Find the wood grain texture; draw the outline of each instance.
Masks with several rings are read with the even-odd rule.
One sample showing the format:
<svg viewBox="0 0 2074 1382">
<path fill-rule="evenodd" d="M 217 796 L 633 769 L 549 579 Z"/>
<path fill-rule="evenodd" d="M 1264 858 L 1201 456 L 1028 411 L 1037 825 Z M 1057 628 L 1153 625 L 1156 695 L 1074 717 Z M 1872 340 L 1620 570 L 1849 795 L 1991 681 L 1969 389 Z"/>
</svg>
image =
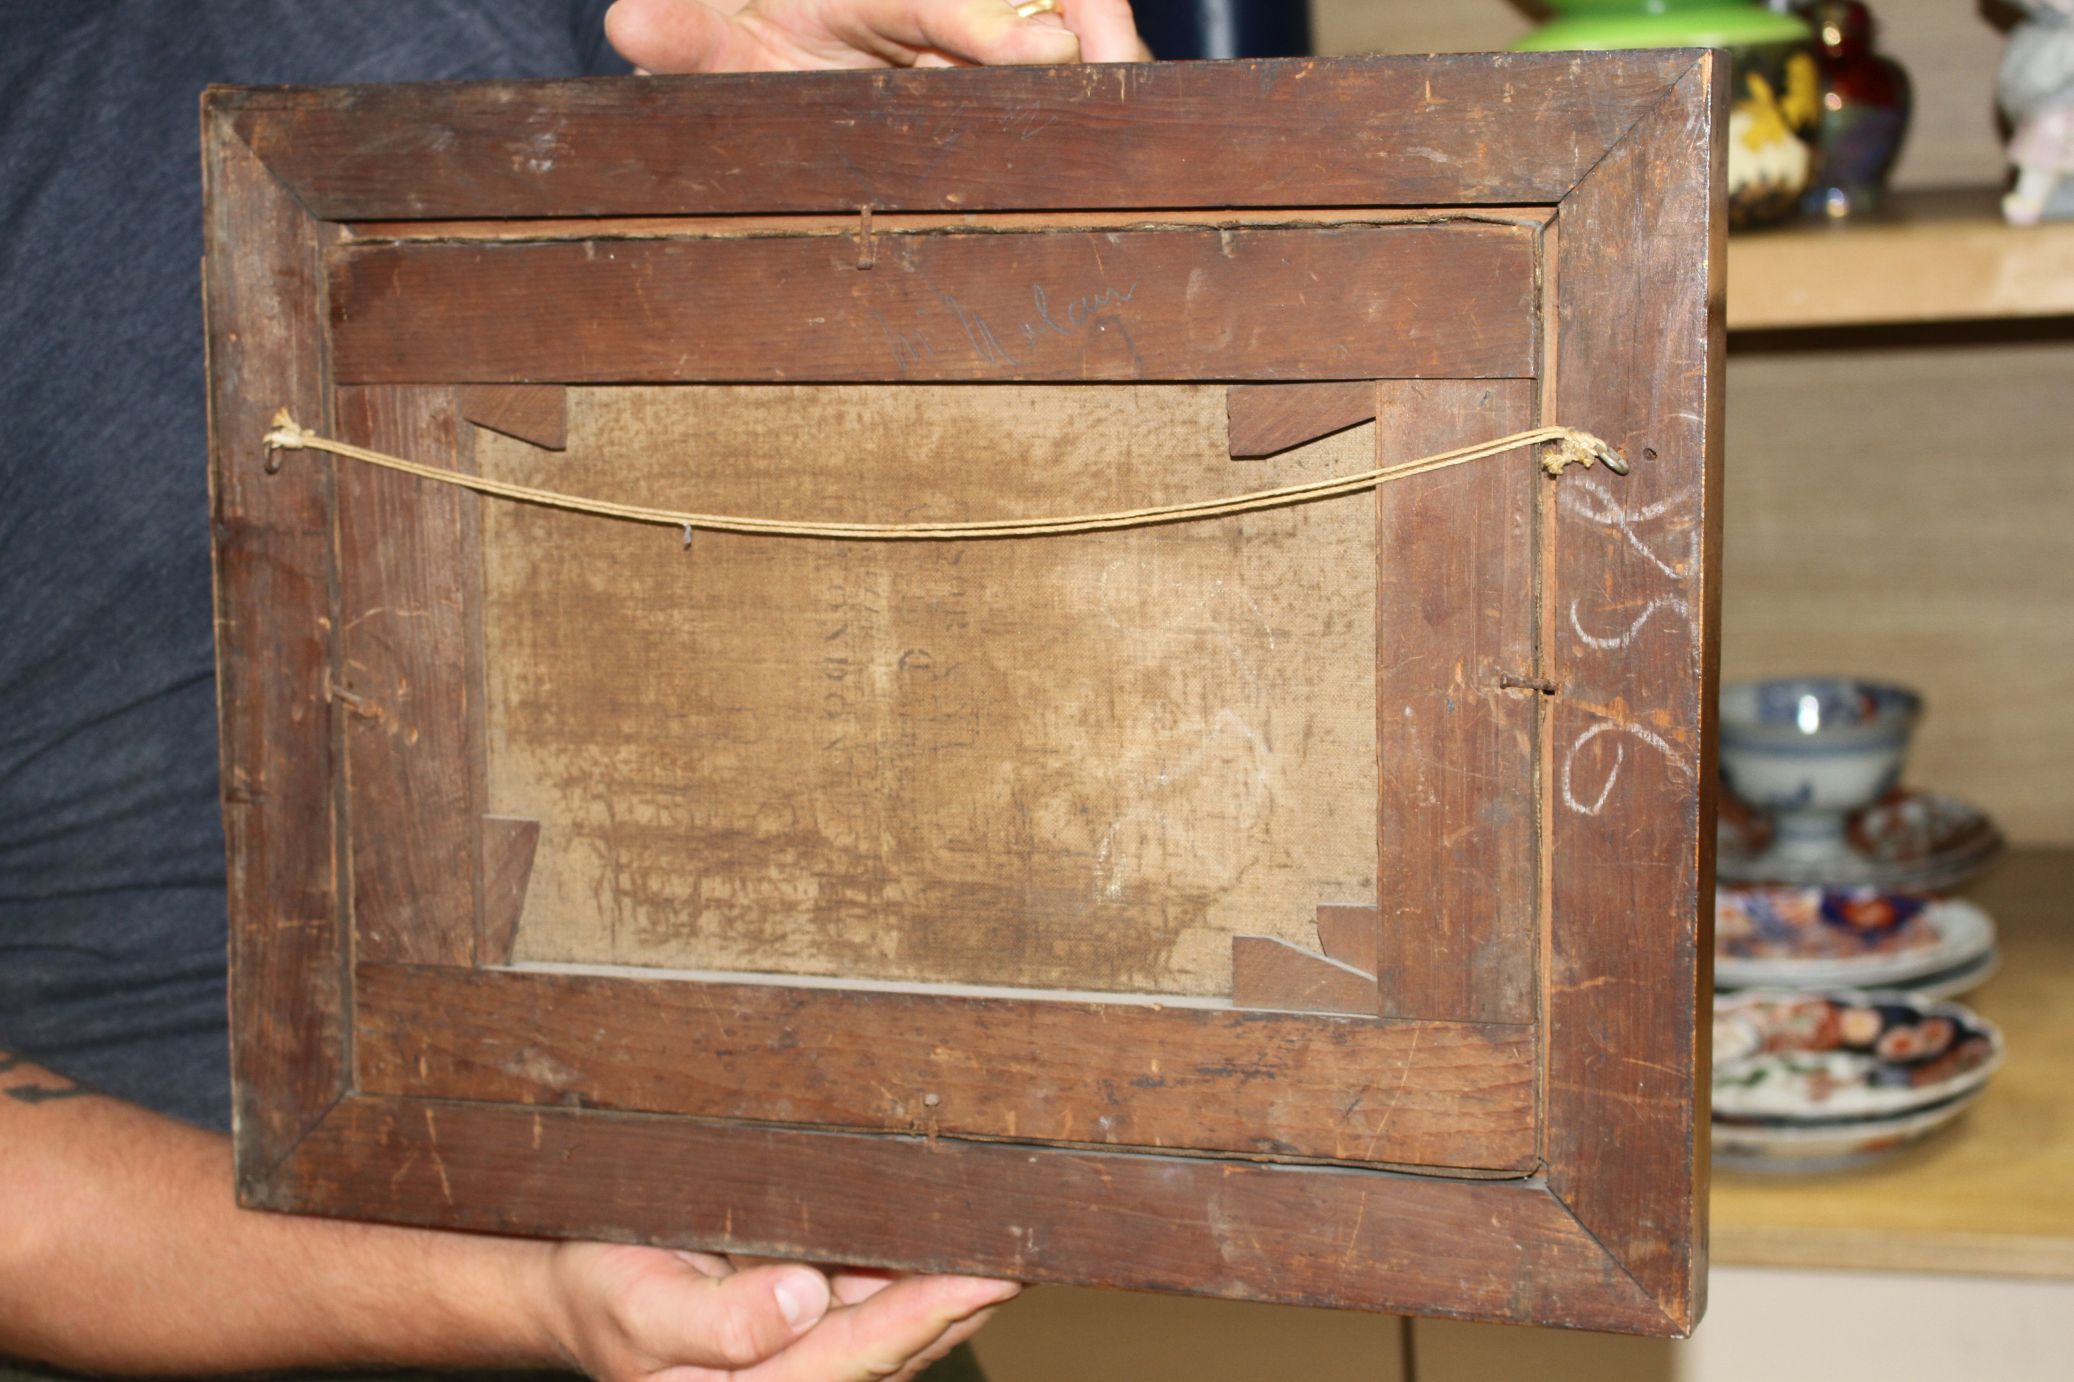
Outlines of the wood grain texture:
<svg viewBox="0 0 2074 1382">
<path fill-rule="evenodd" d="M 457 407 L 467 421 L 544 449 L 558 451 L 566 448 L 567 422 L 565 389 L 551 385 L 468 385 L 457 390 Z"/>
<path fill-rule="evenodd" d="M 344 715 L 354 934 L 362 958 L 466 964 L 474 954 L 479 816 L 468 720 L 481 714 L 468 685 L 469 608 L 479 584 L 474 555 L 479 503 L 471 494 L 369 466 L 345 465 L 338 478 L 342 661 L 336 692 L 349 711 Z M 337 393 L 338 431 L 349 442 L 451 469 L 458 467 L 457 418 L 451 389 L 342 388 Z"/>
<path fill-rule="evenodd" d="M 1372 497 L 1364 494 L 1241 518 L 1030 541 L 869 545 L 701 534 L 687 552 L 678 534 L 512 504 L 486 504 L 490 811 L 543 822 L 517 953 L 522 959 L 1205 996 L 1229 993 L 1231 935 L 1267 933 L 1313 948 L 1316 903 L 1374 897 L 1374 538 Z M 481 434 L 486 474 L 610 497 L 785 515 L 942 518 L 1070 513 L 1233 492 L 1220 386 L 907 386 L 572 388 L 570 449 L 558 455 Z M 1373 442 L 1356 430 L 1251 467 L 1262 486 L 1370 468 Z"/>
<path fill-rule="evenodd" d="M 1379 871 L 1390 883 L 1380 889 L 1377 969 L 1384 1015 L 1510 1022 L 1534 1021 L 1539 943 L 1538 693 L 1505 687 L 1502 679 L 1536 674 L 1536 513 L 1546 478 L 1526 450 L 1380 487 L 1377 492 L 1378 562 Z M 1450 381 L 1385 382 L 1377 388 L 1379 464 L 1390 465 L 1456 444 L 1460 438 L 1503 436 L 1535 425 L 1533 384 Z"/>
<path fill-rule="evenodd" d="M 322 373 L 320 229 L 243 146 L 215 106 L 206 109 L 203 147 L 207 205 L 204 270 L 209 368 L 210 480 L 222 789 L 228 865 L 234 1135 L 241 1178 L 263 1175 L 340 1094 L 344 1083 L 340 900 L 335 855 L 336 744 L 324 692 L 336 622 L 332 581 L 330 466 L 315 459 L 269 476 L 261 440 L 273 410 L 284 405 L 311 419 L 327 415 Z"/>
<path fill-rule="evenodd" d="M 485 986 L 468 1004 L 370 999 L 360 1062 L 409 1095 L 349 1096 L 323 1113 L 341 1083 L 337 885 L 300 892 L 331 840 L 339 731 L 297 658 L 341 634 L 331 604 L 314 639 L 297 620 L 313 589 L 296 562 L 323 550 L 331 510 L 291 492 L 286 526 L 267 529 L 260 560 L 284 559 L 282 630 L 227 627 L 226 646 L 269 649 L 277 664 L 246 687 L 287 732 L 245 758 L 225 747 L 232 807 L 252 788 L 229 765 L 257 765 L 291 800 L 278 841 L 232 829 L 234 866 L 287 880 L 239 922 L 241 1105 L 271 1121 L 240 1132 L 242 1197 L 256 1205 L 503 1231 L 660 1241 L 1022 1277 L 1675 1334 L 1697 1319 L 1703 1294 L 1705 1027 L 1696 1021 L 1707 948 L 1718 211 L 1703 150 L 1721 119 L 1712 63 L 1685 53 L 214 96 L 321 215 L 613 217 L 596 238 L 371 243 L 338 249 L 332 267 L 357 254 L 701 253 L 744 235 L 629 234 L 627 217 L 1016 211 L 1340 218 L 1311 234 L 1395 237 L 1374 208 L 1443 208 L 1421 235 L 1535 237 L 1554 247 L 1520 290 L 1529 368 L 1542 363 L 1541 414 L 1605 432 L 1635 460 L 1638 484 L 1622 489 L 1597 472 L 1545 487 L 1540 641 L 1562 694 L 1541 699 L 1543 782 L 1556 828 L 1545 839 L 1542 1085 L 1490 1081 L 1506 1139 L 1540 1097 L 1539 1143 L 1504 1142 L 1503 1167 L 1475 1147 L 1460 1096 L 1421 1176 L 1272 1162 L 1286 1150 L 1218 1154 L 989 1141 L 986 1133 L 946 1133 L 943 1113 L 1017 1116 L 1025 1090 L 988 1077 L 1011 1068 L 1031 1090 L 1158 1044 L 1104 1039 L 1119 1010 L 1275 1024 L 1290 1042 L 1199 1072 L 1192 1098 L 1082 1085 L 1074 1097 L 1033 1100 L 1064 1143 L 1105 1116 L 1164 1130 L 1264 1109 L 1318 1148 L 1354 1127 L 1386 1140 L 1409 1136 L 1429 1095 L 1427 1054 L 1406 1040 L 1396 1087 L 1319 1035 L 1341 1028 L 1474 1033 L 1485 1042 L 1522 1029 L 1231 1011 L 1209 986 L 1183 1000 L 1157 999 L 1163 985 L 1210 983 L 1172 960 L 1178 934 L 1227 964 L 1234 932 L 1308 945 L 1321 900 L 1356 911 L 1375 887 L 1375 514 L 1359 499 L 1359 544 L 1334 523 L 1237 524 L 1195 550 L 1130 549 L 1129 576 L 1047 586 L 977 543 L 1002 567 L 918 588 L 889 567 L 827 565 L 803 586 L 784 559 L 703 538 L 689 554 L 670 535 L 529 513 L 571 525 L 486 544 L 484 705 L 500 668 L 527 682 L 535 738 L 479 737 L 471 831 L 486 809 L 542 823 L 514 952 L 581 941 L 605 956 L 669 945 L 738 945 L 759 967 L 818 966 L 835 975 L 890 959 L 919 973 L 1000 963 L 1005 975 L 1061 988 L 1075 964 L 1146 996 L 966 993 L 924 981 L 704 980 L 373 965 L 361 977 Z M 649 401 L 652 475 L 573 444 L 566 456 L 462 428 L 461 449 L 522 478 L 670 503 L 669 483 L 757 507 L 849 501 L 861 458 L 883 495 L 919 517 L 972 505 L 1050 508 L 1114 483 L 1126 503 L 1151 480 L 1226 492 L 1230 466 L 1224 386 L 1272 377 L 1211 373 L 1244 356 L 1221 339 L 1173 349 L 1177 382 L 1120 391 L 1198 388 L 1157 446 L 1111 439 L 1101 430 L 1128 408 L 1095 421 L 1039 398 L 1109 368 L 1087 350 L 1038 362 L 1057 373 L 1036 386 L 996 358 L 986 408 L 961 414 L 947 386 L 917 414 L 820 387 L 721 433 L 725 465 L 697 460 L 708 433 Z M 259 199 L 257 255 L 239 307 L 259 323 L 253 338 L 317 342 L 329 282 L 266 253 L 268 228 L 295 214 L 269 182 L 216 183 Z M 948 234 L 886 218 L 871 269 L 859 270 L 857 238 L 821 222 L 778 243 L 843 259 L 811 270 L 821 283 L 897 277 L 908 244 L 930 254 L 985 227 Z M 955 1043 L 911 1014 L 897 1022 L 904 1067 L 880 1089 L 815 1087 L 814 1072 L 876 1070 L 886 986 L 905 1002 L 1007 1003 Z M 943 805 L 951 780 L 1020 807 L 974 823 L 928 820 L 928 870 L 885 869 L 906 798 Z M 216 365 L 220 418 L 243 427 L 283 403 L 322 413 L 324 384 Z M 589 345 L 571 330 L 552 359 L 544 341 L 559 322 L 528 323 L 544 373 L 483 376 L 432 358 L 431 387 L 558 382 L 586 374 Z M 540 656 L 494 656 L 498 594 L 543 579 L 567 604 L 520 634 Z M 991 655 L 984 684 L 951 686 L 941 620 L 1018 640 L 1015 660 Z M 860 1108 L 878 1120 L 871 1132 L 774 1125 L 736 1115 L 781 1098 Z M 997 239 L 1219 243 L 1219 231 L 1024 224 Z M 1428 348 L 1419 341 L 1292 343 L 1293 379 L 1376 378 L 1334 373 L 1333 356 Z M 826 727 L 803 698 L 837 681 L 837 746 L 802 735 L 776 771 L 759 726 Z M 1103 772 L 1146 793 L 1145 810 L 1103 813 L 1060 787 Z M 1034 719 L 1027 738 L 958 756 L 975 708 Z M 1118 881 L 1135 908 L 1121 946 L 1086 947 L 1087 919 Z M 752 666 L 697 715 L 662 718 L 694 671 Z M 793 664 L 719 645 L 746 625 L 772 647 L 836 635 L 819 660 Z M 1162 628 L 1166 643 L 1136 651 L 1073 647 L 1059 632 L 1104 637 L 1100 613 L 1130 629 Z M 1308 311 L 1314 293 L 1270 254 L 1245 288 Z M 1232 869 L 1180 910 L 1144 907 L 1141 887 Z M 1122 742 L 1156 747 L 1131 759 L 1074 736 L 1101 698 Z M 1266 466 L 1337 465 L 1366 427 L 1272 458 Z M 1176 926 L 1266 876 L 1273 905 L 1233 906 L 1216 927 Z M 787 851 L 832 842 L 872 865 L 821 876 Z M 907 353 L 944 346 L 882 340 L 859 380 L 897 381 Z M 1228 848 L 1279 809 L 1299 817 L 1257 858 Z M 1072 865 L 1052 889 L 1043 871 L 991 865 L 1004 846 Z M 686 871 L 679 850 L 722 844 L 720 886 Z M 557 738 L 549 691 L 581 692 L 575 737 Z M 541 980 L 641 985 L 549 1002 Z M 592 1089 L 657 1110 L 546 1107 Z M 801 1040 L 809 1008 L 843 1018 L 825 1050 Z M 1073 744 L 1071 773 L 1024 776 L 1048 745 Z M 1085 1006 L 1039 1041 L 1023 1008 Z M 955 906 L 915 895 L 910 878 L 951 877 Z M 1293 562 L 1355 552 L 1363 565 L 1303 575 Z M 986 334 L 951 320 L 975 357 L 1005 334 L 989 315 Z M 864 924 L 907 908 L 925 941 Z M 1200 795 L 1181 820 L 1167 789 L 1179 768 Z M 1294 691 L 1302 722 L 1247 718 Z M 630 572 L 653 579 L 639 599 L 599 592 Z M 899 468 L 914 431 L 932 438 L 921 472 Z M 546 788 L 540 801 L 492 801 L 500 783 Z M 831 752 L 841 771 L 801 777 L 792 763 Z M 759 112 L 692 129 L 755 92 Z M 708 321 L 683 332 L 677 351 L 707 351 Z M 225 526 L 221 570 L 234 573 L 242 537 Z M 887 1130 L 918 1086 L 926 1115 Z M 587 896 L 572 835 L 595 847 Z M 487 880 L 503 866 L 480 850 L 465 869 Z M 623 338 L 648 320 L 609 302 Z M 1276 763 L 1308 765 L 1286 784 L 1261 779 Z M 792 938 L 852 948 L 802 958 Z M 1050 918 L 1002 931 L 972 917 Z M 583 435 L 582 407 L 570 394 L 571 443 Z M 1392 254 L 1348 255 L 1364 274 Z M 1169 307 L 1163 320 L 1185 334 L 1191 314 Z"/>
<path fill-rule="evenodd" d="M 1092 1151 L 1035 1154 L 1023 1147 L 957 1141 L 760 1129 L 680 1118 L 359 1096 L 342 1103 L 252 1204 L 503 1233 L 552 1234 L 1116 1287 L 1648 1333 L 1669 1332 L 1668 1320 L 1539 1183 L 1463 1181 L 1340 1168 L 1282 1167 Z"/>
<path fill-rule="evenodd" d="M 1343 208 L 1339 207 L 1081 209 L 968 212 L 961 211 L 873 212 L 873 235 L 956 232 L 1117 232 L 1197 226 L 1215 229 L 1272 228 L 1305 225 L 1415 225 L 1451 221 L 1532 229 L 1545 226 L 1554 214 L 1554 206 L 1515 206 L 1466 209 L 1456 205 Z M 468 220 L 353 221 L 340 226 L 342 243 L 498 243 L 680 238 L 766 238 L 774 235 L 839 239 L 846 242 L 853 265 L 862 257 L 863 219 L 860 207 L 837 214 L 626 216 Z"/>
<path fill-rule="evenodd" d="M 1237 1008 L 1344 1014 L 1374 1014 L 1377 998 L 1374 974 L 1273 937 L 1240 935 L 1233 938 L 1232 1004 Z"/>
<path fill-rule="evenodd" d="M 563 1104 L 754 1121 L 1013 1140 L 1521 1172 L 1535 1165 L 1534 1046 L 1532 1030 L 1235 1011 L 1230 1008 L 958 993 L 650 975 L 364 966 L 357 972 L 355 1053 L 359 1088 L 375 1092 L 546 1105 Z"/>
<path fill-rule="evenodd" d="M 1316 923 L 1321 949 L 1330 957 L 1371 975 L 1376 973 L 1378 964 L 1377 911 L 1375 907 L 1350 904 L 1321 904 L 1317 911 Z"/>
<path fill-rule="evenodd" d="M 481 824 L 482 856 L 481 919 L 476 945 L 477 965 L 503 965 L 510 961 L 530 881 L 540 830 L 539 821 L 486 815 Z"/>
<path fill-rule="evenodd" d="M 1519 225 L 1355 225 L 1219 229 L 1186 226 L 1122 231 L 938 231 L 876 235 L 876 267 L 860 271 L 853 239 L 822 235 L 481 244 L 430 243 L 346 246 L 331 257 L 332 367 L 341 381 L 402 383 L 455 379 L 486 382 L 1131 380 L 1524 376 L 1533 372 L 1535 337 L 1532 233 Z"/>
<path fill-rule="evenodd" d="M 1122 65 L 1077 68 L 736 75 L 642 80 L 500 83 L 403 90 L 381 87 L 233 91 L 243 135 L 313 213 L 331 219 L 677 214 L 1071 207 L 1512 205 L 1556 202 L 1689 66 L 1691 53 L 1635 52 L 1581 60 L 1574 54 Z"/>
<path fill-rule="evenodd" d="M 2002 220 L 1999 184 L 1892 195 L 1876 217 L 1853 218 L 1845 235 L 1820 220 L 1783 228 L 1778 236 L 1737 237 L 1731 241 L 1729 268 L 1736 288 L 1727 305 L 1730 330 L 1846 326 L 1873 323 L 1958 322 L 2074 315 L 2074 222 L 2015 227 Z"/>
<path fill-rule="evenodd" d="M 1549 563 L 1552 674 L 1562 687 L 1553 701 L 1552 927 L 1549 984 L 1548 1154 L 1551 1186 L 1674 1320 L 1693 1321 L 1704 1303 L 1707 1025 L 1700 1017 L 1710 982 L 1715 695 L 1717 648 L 1722 211 L 1706 155 L 1725 122 L 1725 65 L 1708 56 L 1562 206 L 1555 412 L 1607 439 L 1634 462 L 1630 476 L 1568 475 L 1559 486 Z"/>
<path fill-rule="evenodd" d="M 1231 385 L 1226 392 L 1230 452 L 1236 460 L 1263 457 L 1373 419 L 1377 408 L 1373 384 L 1359 380 L 1271 385 Z"/>
</svg>

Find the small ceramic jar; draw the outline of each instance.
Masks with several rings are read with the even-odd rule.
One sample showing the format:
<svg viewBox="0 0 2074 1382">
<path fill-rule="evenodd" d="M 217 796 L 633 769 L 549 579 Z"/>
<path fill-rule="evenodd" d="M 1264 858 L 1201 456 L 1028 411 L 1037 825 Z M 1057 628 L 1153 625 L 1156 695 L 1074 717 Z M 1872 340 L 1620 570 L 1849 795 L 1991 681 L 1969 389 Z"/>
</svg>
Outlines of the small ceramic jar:
<svg viewBox="0 0 2074 1382">
<path fill-rule="evenodd" d="M 1802 202 L 1807 213 L 1838 219 L 1874 209 L 1883 193 L 1906 134 L 1912 103 L 1910 79 L 1897 62 L 1873 52 L 1873 20 L 1866 6 L 1858 0 L 1819 0 L 1803 8 L 1814 26 L 1819 55 L 1822 112 L 1818 123 L 1819 173 Z"/>
</svg>

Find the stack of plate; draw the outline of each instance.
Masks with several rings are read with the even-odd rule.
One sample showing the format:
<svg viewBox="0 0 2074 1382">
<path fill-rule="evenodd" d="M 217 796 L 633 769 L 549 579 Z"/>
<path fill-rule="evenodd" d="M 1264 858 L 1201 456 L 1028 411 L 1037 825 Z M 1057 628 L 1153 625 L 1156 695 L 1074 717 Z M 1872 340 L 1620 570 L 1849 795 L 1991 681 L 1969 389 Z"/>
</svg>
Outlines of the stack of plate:
<svg viewBox="0 0 2074 1382">
<path fill-rule="evenodd" d="M 1950 890 L 1975 879 L 2001 857 L 2006 844 L 1997 826 L 1983 811 L 1958 797 L 1899 787 L 1846 819 L 1844 834 L 1831 851 L 1783 853 L 1774 848 L 1777 833 L 1774 821 L 1726 791 L 1720 800 L 1717 864 L 1720 879 L 1730 883 L 1870 886 L 1893 892 Z"/>
<path fill-rule="evenodd" d="M 1950 997 L 1983 983 L 1999 966 L 1993 920 L 1969 902 L 1875 889 L 1802 886 L 1741 887 L 1722 885 L 1716 894 L 1716 984 L 1723 991 L 1757 988 L 1822 989 L 1835 987 L 1904 989 L 1926 997 Z"/>
<path fill-rule="evenodd" d="M 1713 1146 L 1716 1164 L 1728 1169 L 1803 1171 L 1848 1167 L 1926 1135 L 1958 1118 L 1978 1098 L 2004 1054 L 1998 1029 L 1961 1005 L 1904 992 L 1754 990 L 1716 997 L 1714 1024 Z"/>
</svg>

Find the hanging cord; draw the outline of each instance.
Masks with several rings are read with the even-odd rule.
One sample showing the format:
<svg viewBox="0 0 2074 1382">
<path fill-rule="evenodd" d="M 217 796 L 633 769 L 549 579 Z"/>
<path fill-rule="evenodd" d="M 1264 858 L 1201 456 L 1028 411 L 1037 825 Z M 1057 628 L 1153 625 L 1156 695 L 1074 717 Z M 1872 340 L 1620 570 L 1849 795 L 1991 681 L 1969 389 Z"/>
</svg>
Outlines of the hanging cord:
<svg viewBox="0 0 2074 1382">
<path fill-rule="evenodd" d="M 663 509 L 617 503 L 514 484 L 429 465 L 347 444 L 301 428 L 283 407 L 273 418 L 274 427 L 265 435 L 269 473 L 278 469 L 283 451 L 317 450 L 486 495 L 598 516 L 683 529 L 687 543 L 696 530 L 780 536 L 872 541 L 939 540 L 1049 536 L 1212 518 L 1316 501 L 1348 494 L 1525 447 L 1547 445 L 1540 465 L 1554 477 L 1570 466 L 1603 463 L 1616 474 L 1628 474 L 1628 464 L 1610 445 L 1592 434 L 1563 426 L 1546 426 L 1348 476 L 1279 487 L 1226 498 L 1056 518 L 894 524 L 787 520 Z"/>
</svg>

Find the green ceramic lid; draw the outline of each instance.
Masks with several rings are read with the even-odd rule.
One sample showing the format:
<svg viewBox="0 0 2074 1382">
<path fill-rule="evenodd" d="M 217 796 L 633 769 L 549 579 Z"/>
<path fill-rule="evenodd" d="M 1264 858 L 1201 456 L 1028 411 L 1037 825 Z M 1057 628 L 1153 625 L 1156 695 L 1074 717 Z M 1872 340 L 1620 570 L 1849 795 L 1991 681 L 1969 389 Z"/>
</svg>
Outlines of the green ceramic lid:
<svg viewBox="0 0 2074 1382">
<path fill-rule="evenodd" d="M 1807 40 L 1811 31 L 1805 21 L 1792 15 L 1766 9 L 1750 0 L 1550 0 L 1560 16 L 1512 45 L 1522 51 L 1587 50 L 1665 47 L 1731 47 Z"/>
</svg>

